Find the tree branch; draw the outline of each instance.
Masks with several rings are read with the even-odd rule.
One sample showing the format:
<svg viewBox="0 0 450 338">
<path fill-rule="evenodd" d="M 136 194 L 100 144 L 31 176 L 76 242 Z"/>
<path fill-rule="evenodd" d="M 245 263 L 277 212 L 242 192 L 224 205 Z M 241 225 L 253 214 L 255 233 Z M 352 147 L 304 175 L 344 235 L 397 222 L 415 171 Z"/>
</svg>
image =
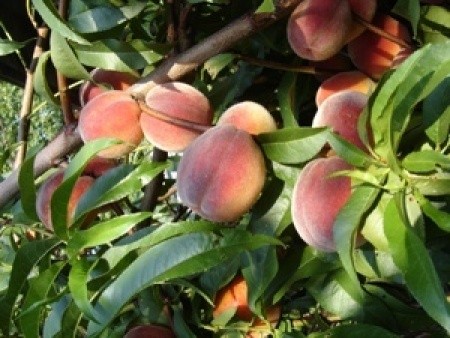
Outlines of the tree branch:
<svg viewBox="0 0 450 338">
<path fill-rule="evenodd" d="M 211 57 L 228 49 L 241 40 L 250 36 L 289 14 L 302 0 L 278 0 L 275 12 L 244 15 L 184 52 L 167 60 L 152 73 L 145 77 L 129 88 L 129 92 L 135 96 L 142 99 L 147 91 L 156 84 L 176 80 L 194 70 Z M 39 176 L 51 167 L 60 158 L 70 153 L 83 144 L 76 129 L 74 132 L 61 132 L 58 136 L 39 152 L 34 164 L 35 176 Z M 19 193 L 18 182 L 18 171 L 16 168 L 0 185 L 0 209 Z"/>
</svg>

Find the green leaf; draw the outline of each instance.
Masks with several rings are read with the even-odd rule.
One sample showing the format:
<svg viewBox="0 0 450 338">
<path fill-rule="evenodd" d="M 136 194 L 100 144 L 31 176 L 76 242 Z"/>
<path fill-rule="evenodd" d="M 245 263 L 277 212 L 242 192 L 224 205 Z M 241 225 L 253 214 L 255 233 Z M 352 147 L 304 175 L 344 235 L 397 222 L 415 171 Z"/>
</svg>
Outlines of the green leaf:
<svg viewBox="0 0 450 338">
<path fill-rule="evenodd" d="M 21 329 L 24 336 L 28 338 L 34 337 L 39 338 L 40 326 L 42 320 L 41 316 L 46 302 L 45 301 L 53 287 L 55 280 L 65 266 L 66 262 L 59 262 L 52 265 L 46 270 L 42 272 L 37 276 L 30 279 L 28 291 L 21 307 L 22 309 L 22 313 L 19 320 Z M 44 300 L 44 304 L 40 304 L 37 308 L 35 305 Z"/>
<path fill-rule="evenodd" d="M 89 42 L 79 35 L 68 26 L 62 19 L 59 15 L 57 10 L 52 0 L 32 0 L 33 5 L 39 13 L 46 24 L 51 28 L 52 32 L 57 32 L 62 36 L 77 43 L 89 45 Z"/>
<path fill-rule="evenodd" d="M 448 77 L 438 85 L 436 89 L 431 92 L 430 95 L 425 98 L 423 104 L 423 118 L 426 129 L 425 131 L 428 137 L 440 148 L 440 145 L 445 143 L 448 139 L 450 126 L 450 96 L 446 94 L 450 91 L 450 77 Z"/>
<path fill-rule="evenodd" d="M 0 39 L 0 56 L 2 56 L 10 54 L 22 48 L 27 45 L 30 41 L 34 40 L 35 39 L 30 39 L 23 42 L 12 41 L 10 40 L 4 39 Z"/>
<path fill-rule="evenodd" d="M 236 57 L 234 54 L 225 53 L 223 54 L 219 54 L 214 56 L 206 61 L 203 66 L 204 68 L 208 73 L 210 77 L 214 80 L 220 72 L 221 71 L 225 68 L 232 62 L 233 62 Z"/>
<path fill-rule="evenodd" d="M 429 315 L 441 325 L 448 333 L 450 330 L 450 307 L 448 303 L 440 281 L 428 252 L 423 243 L 404 221 L 394 197 L 387 205 L 384 217 L 384 230 L 389 244 L 389 248 L 395 263 L 401 270 L 407 286 L 414 297 Z"/>
<path fill-rule="evenodd" d="M 450 36 L 450 10 L 442 6 L 422 6 L 422 11 L 420 20 L 419 25 L 419 36 L 423 43 L 439 43 L 446 42 Z"/>
<path fill-rule="evenodd" d="M 74 186 L 77 180 L 88 161 L 98 152 L 111 146 L 119 143 L 119 140 L 103 138 L 85 144 L 76 154 L 65 171 L 63 181 L 54 192 L 51 199 L 51 212 L 53 229 L 56 235 L 63 239 L 68 239 L 68 230 L 70 219 L 68 219 L 67 214 L 68 203 Z"/>
<path fill-rule="evenodd" d="M 415 191 L 414 194 L 421 208 L 425 215 L 429 217 L 439 228 L 447 232 L 450 232 L 450 214 L 437 208 L 427 199 L 417 191 Z"/>
<path fill-rule="evenodd" d="M 34 91 L 46 101 L 57 106 L 59 105 L 59 102 L 54 95 L 48 83 L 47 78 L 47 65 L 51 54 L 48 50 L 39 57 L 38 62 L 34 75 Z"/>
<path fill-rule="evenodd" d="M 346 271 L 355 284 L 358 285 L 359 281 L 354 267 L 353 254 L 358 227 L 361 225 L 368 210 L 373 206 L 374 202 L 380 191 L 378 188 L 366 185 L 360 185 L 353 190 L 350 198 L 338 214 L 333 224 L 333 237 L 335 245 L 343 266 Z"/>
<path fill-rule="evenodd" d="M 413 32 L 414 38 L 417 34 L 417 27 L 419 22 L 420 16 L 420 4 L 418 0 L 398 0 L 395 4 L 394 9 L 393 7 L 392 12 L 401 16 L 410 22 Z"/>
<path fill-rule="evenodd" d="M 295 101 L 297 100 L 296 89 L 298 75 L 294 73 L 286 73 L 281 80 L 277 92 L 277 96 L 280 108 L 280 112 L 282 119 L 284 128 L 293 127 L 297 127 L 298 125 L 297 121 L 294 114 L 295 108 Z"/>
<path fill-rule="evenodd" d="M 127 72 L 132 72 L 137 69 L 142 69 L 159 61 L 163 58 L 165 54 L 168 50 L 168 46 L 154 43 L 149 43 L 142 40 L 133 40 L 129 42 L 112 39 L 104 39 L 106 40 L 97 41 L 88 46 L 84 45 L 72 44 L 75 53 L 79 61 L 83 64 L 88 66 Z"/>
<path fill-rule="evenodd" d="M 434 171 L 439 167 L 446 169 L 450 169 L 450 157 L 438 152 L 431 150 L 423 150 L 419 151 L 410 153 L 403 159 L 402 164 L 405 169 L 411 172 L 416 173 L 424 173 Z"/>
<path fill-rule="evenodd" d="M 18 180 L 22 207 L 26 215 L 31 219 L 36 221 L 39 220 L 36 211 L 36 189 L 34 179 L 34 162 L 35 156 L 31 156 L 24 161 L 20 168 Z"/>
<path fill-rule="evenodd" d="M 50 39 L 50 49 L 51 57 L 53 64 L 57 70 L 69 78 L 76 79 L 82 79 L 86 80 L 90 79 L 90 75 L 80 62 L 72 49 L 68 43 L 65 38 L 56 31 L 52 31 Z"/>
<path fill-rule="evenodd" d="M 132 166 L 128 165 L 115 168 L 106 173 L 96 180 L 89 191 L 81 198 L 77 206 L 74 218 L 76 222 L 83 216 L 92 211 L 100 207 L 121 199 L 133 193 L 137 192 L 151 181 L 155 177 L 169 166 L 169 163 L 158 163 L 145 161 L 132 171 Z"/>
<path fill-rule="evenodd" d="M 260 6 L 259 6 L 255 12 L 256 13 L 272 13 L 276 10 L 275 5 L 273 0 L 263 0 L 263 1 Z"/>
<path fill-rule="evenodd" d="M 56 238 L 48 238 L 50 239 L 32 241 L 25 244 L 18 250 L 14 260 L 13 267 L 11 272 L 9 284 L 7 292 L 0 300 L 1 305 L 0 310 L 0 329 L 4 335 L 8 336 L 12 313 L 16 301 L 20 294 L 20 292 L 26 281 L 28 276 L 34 267 L 52 250 L 61 242 Z"/>
<path fill-rule="evenodd" d="M 106 6 L 100 6 L 80 12 L 70 16 L 69 20 L 67 21 L 69 25 L 79 32 L 85 34 L 100 32 L 109 30 L 125 23 L 126 19 L 122 12 L 117 8 L 113 6 L 108 5 Z"/>
<path fill-rule="evenodd" d="M 152 247 L 137 258 L 113 283 L 108 286 L 100 296 L 95 306 L 96 316 L 99 325 L 91 322 L 88 327 L 88 334 L 94 336 L 102 332 L 125 304 L 136 294 L 146 287 L 156 282 L 188 276 L 205 270 L 221 263 L 224 257 L 231 257 L 239 254 L 245 250 L 255 249 L 262 246 L 276 243 L 275 239 L 259 235 L 253 236 L 248 232 L 233 230 L 216 245 L 217 237 L 212 234 L 194 233 L 173 238 L 156 245 Z"/>
<path fill-rule="evenodd" d="M 438 172 L 427 176 L 421 175 L 416 175 L 410 174 L 409 177 L 410 184 L 416 188 L 424 195 L 432 196 L 449 195 L 450 193 L 450 173 L 442 172 L 443 173 Z"/>
<path fill-rule="evenodd" d="M 52 338 L 56 337 L 57 333 L 60 332 L 64 315 L 71 304 L 71 300 L 69 295 L 65 295 L 56 302 L 51 306 L 51 310 L 44 323 L 43 328 L 43 338 Z"/>
<path fill-rule="evenodd" d="M 344 159 L 348 163 L 356 167 L 362 168 L 366 168 L 371 164 L 377 162 L 366 153 L 354 145 L 349 142 L 345 140 L 336 133 L 330 132 L 328 135 L 328 142 L 332 148 L 340 158 Z"/>
<path fill-rule="evenodd" d="M 73 260 L 71 263 L 72 267 L 69 274 L 68 282 L 68 286 L 70 290 L 73 300 L 82 313 L 90 320 L 95 320 L 95 311 L 90 301 L 90 296 L 88 290 L 88 286 L 89 276 L 98 261 L 91 262 L 83 258 L 79 259 Z"/>
<path fill-rule="evenodd" d="M 395 71 L 384 77 L 369 101 L 370 121 L 373 131 L 375 152 L 379 155 L 397 172 L 401 171 L 396 154 L 401 139 L 405 131 L 414 107 L 417 103 L 423 99 L 447 77 L 450 70 L 450 42 L 425 46 L 414 53 Z"/>
<path fill-rule="evenodd" d="M 309 160 L 319 153 L 327 141 L 329 131 L 325 128 L 318 128 L 299 127 L 295 128 L 284 128 L 271 133 L 262 134 L 257 137 L 265 154 L 270 160 L 287 164 L 295 164 L 305 162 Z"/>
<path fill-rule="evenodd" d="M 150 217 L 152 213 L 142 212 L 119 216 L 96 224 L 92 227 L 83 231 L 78 230 L 69 240 L 67 246 L 67 253 L 69 257 L 74 257 L 83 249 L 99 245 L 106 244 L 123 235 L 129 231 L 135 225 Z"/>
</svg>

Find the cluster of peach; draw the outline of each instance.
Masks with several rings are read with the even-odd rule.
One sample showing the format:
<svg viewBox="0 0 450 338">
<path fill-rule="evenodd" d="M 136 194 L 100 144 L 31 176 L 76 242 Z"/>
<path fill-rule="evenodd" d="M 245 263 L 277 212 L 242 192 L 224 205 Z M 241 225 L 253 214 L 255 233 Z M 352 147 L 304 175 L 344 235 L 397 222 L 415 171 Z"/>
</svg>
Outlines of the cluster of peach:
<svg viewBox="0 0 450 338">
<path fill-rule="evenodd" d="M 212 221 L 225 222 L 236 220 L 251 208 L 259 196 L 264 184 L 266 172 L 264 158 L 262 152 L 252 136 L 260 133 L 276 130 L 276 123 L 272 116 L 263 106 L 251 101 L 240 102 L 229 107 L 218 120 L 216 126 L 212 126 L 213 112 L 210 104 L 205 95 L 190 85 L 178 81 L 157 85 L 148 92 L 143 103 L 135 100 L 126 90 L 136 79 L 128 74 L 102 70 L 96 70 L 91 74 L 95 82 L 88 82 L 80 88 L 80 100 L 83 106 L 80 112 L 78 128 L 84 142 L 102 138 L 116 138 L 123 142 L 98 152 L 98 156 L 106 161 L 116 159 L 127 154 L 140 144 L 144 137 L 152 144 L 167 152 L 184 152 L 177 172 L 177 187 L 179 196 L 184 204 L 203 217 Z M 45 225 L 50 229 L 49 203 L 52 193 L 61 182 L 64 175 L 61 171 L 42 185 L 38 193 L 38 214 Z M 92 178 L 81 176 L 75 186 L 70 200 L 68 220 L 69 220 L 80 198 L 93 182 Z M 106 84 L 113 88 L 106 88 L 97 83 Z"/>
<path fill-rule="evenodd" d="M 357 69 L 340 72 L 324 80 L 316 93 L 316 104 L 318 109 L 312 123 L 313 127 L 328 127 L 348 142 L 366 152 L 371 140 L 371 131 L 368 126 L 364 132 L 366 143 L 360 138 L 358 130 L 358 120 L 367 104 L 369 96 L 374 90 L 378 79 L 388 70 L 395 67 L 412 53 L 412 49 L 404 46 L 410 44 L 412 40 L 408 28 L 390 16 L 376 12 L 377 0 L 364 1 L 344 0 L 326 0 L 322 1 L 304 0 L 293 12 L 288 22 L 287 31 L 288 40 L 295 53 L 320 67 L 326 68 L 339 61 L 343 48 L 347 52 L 353 65 Z M 336 250 L 333 238 L 333 225 L 339 212 L 351 196 L 351 179 L 347 176 L 336 176 L 337 172 L 353 169 L 350 165 L 336 155 L 315 158 L 304 166 L 294 188 L 291 204 L 291 213 L 296 230 L 304 241 L 317 249 L 330 252 Z M 321 213 L 317 211 L 317 205 L 327 205 L 326 212 Z M 377 29 L 366 30 L 362 23 L 368 23 Z"/>
</svg>

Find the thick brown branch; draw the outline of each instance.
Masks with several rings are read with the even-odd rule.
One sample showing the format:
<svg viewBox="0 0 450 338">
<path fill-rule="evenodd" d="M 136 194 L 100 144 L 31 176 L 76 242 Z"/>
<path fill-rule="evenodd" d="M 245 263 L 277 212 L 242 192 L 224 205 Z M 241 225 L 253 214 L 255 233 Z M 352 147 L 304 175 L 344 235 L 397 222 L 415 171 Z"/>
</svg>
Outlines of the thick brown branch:
<svg viewBox="0 0 450 338">
<path fill-rule="evenodd" d="M 234 21 L 216 33 L 200 42 L 196 45 L 184 52 L 174 57 L 167 60 L 152 73 L 148 76 L 144 77 L 129 89 L 130 93 L 137 97 L 143 98 L 146 92 L 156 84 L 178 79 L 195 69 L 204 62 L 211 57 L 226 50 L 239 41 L 248 37 L 289 14 L 302 0 L 279 0 L 277 4 L 277 8 L 276 12 L 268 14 L 256 14 L 246 15 Z M 80 136 L 76 131 L 72 133 L 67 133 L 63 131 L 56 138 L 40 151 L 35 162 L 35 176 L 40 175 L 50 168 L 56 160 L 76 150 L 82 143 Z M 18 169 L 15 169 L 7 179 L 0 183 L 0 208 L 6 205 L 10 200 L 16 196 L 19 190 L 17 181 L 18 175 Z"/>
</svg>

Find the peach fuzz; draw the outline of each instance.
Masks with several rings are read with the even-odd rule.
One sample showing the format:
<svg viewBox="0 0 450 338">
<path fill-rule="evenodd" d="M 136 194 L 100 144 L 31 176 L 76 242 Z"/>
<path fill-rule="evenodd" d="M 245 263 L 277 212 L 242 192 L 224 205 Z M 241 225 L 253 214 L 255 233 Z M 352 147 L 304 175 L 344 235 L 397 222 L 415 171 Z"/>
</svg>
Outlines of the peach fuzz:
<svg viewBox="0 0 450 338">
<path fill-rule="evenodd" d="M 291 203 L 291 214 L 295 228 L 302 239 L 311 246 L 319 250 L 327 252 L 332 252 L 336 250 L 333 238 L 333 224 L 339 212 L 351 196 L 351 181 L 349 177 L 342 176 L 330 177 L 333 173 L 353 168 L 339 157 L 334 156 L 326 158 L 318 158 L 309 162 L 303 169 L 298 177 L 293 191 Z"/>
<path fill-rule="evenodd" d="M 82 108 L 80 114 L 78 127 L 81 138 L 85 143 L 96 139 L 105 138 L 115 138 L 121 140 L 123 143 L 110 147 L 99 152 L 97 155 L 106 158 L 118 158 L 129 153 L 140 144 L 143 138 L 143 134 L 139 122 L 139 118 L 141 114 L 141 110 L 138 103 L 128 94 L 121 91 L 111 90 L 98 95 Z"/>
<path fill-rule="evenodd" d="M 392 67 L 393 60 L 397 54 L 404 48 L 398 44 L 387 39 L 371 31 L 366 30 L 359 36 L 348 43 L 348 53 L 353 62 L 358 69 L 369 76 L 374 79 L 380 79 L 384 72 Z M 377 27 L 397 38 L 401 39 L 408 43 L 412 40 L 408 28 L 395 19 L 387 15 L 379 14 L 374 17 L 373 24 Z"/>
<path fill-rule="evenodd" d="M 174 332 L 170 329 L 166 327 L 159 325 L 148 324 L 146 325 L 142 325 L 136 326 L 132 328 L 125 334 L 124 338 L 176 338 Z"/>
<path fill-rule="evenodd" d="M 216 318 L 220 316 L 224 312 L 234 308 L 236 309 L 235 316 L 241 320 L 248 321 L 252 320 L 253 316 L 254 316 L 248 305 L 248 288 L 247 283 L 244 278 L 240 275 L 238 275 L 228 284 L 223 288 L 217 292 L 214 302 L 215 306 L 213 312 L 213 317 Z"/>
<path fill-rule="evenodd" d="M 249 101 L 244 101 L 230 106 L 220 117 L 217 122 L 218 125 L 230 124 L 253 135 L 257 135 L 262 133 L 275 131 L 277 128 L 275 120 L 265 107 L 255 102 Z"/>
<path fill-rule="evenodd" d="M 339 135 L 344 139 L 361 149 L 366 151 L 366 147 L 359 136 L 358 131 L 358 120 L 368 101 L 368 96 L 362 93 L 350 90 L 345 90 L 332 95 L 323 101 L 315 115 L 312 122 L 312 127 L 323 127 L 327 126 L 331 128 L 333 132 Z"/>
<path fill-rule="evenodd" d="M 369 96 L 373 91 L 375 89 L 376 83 L 364 74 L 358 71 L 351 71 L 345 72 L 338 73 L 324 81 L 319 87 L 316 93 L 316 104 L 318 108 L 324 100 L 328 97 L 335 93 L 345 90 L 352 90 L 360 92 Z"/>
<path fill-rule="evenodd" d="M 53 227 L 51 219 L 51 199 L 54 192 L 60 185 L 62 183 L 64 176 L 64 170 L 60 170 L 48 177 L 39 189 L 37 193 L 36 208 L 37 215 L 41 221 L 48 230 L 53 231 Z M 67 211 L 67 223 L 70 224 L 72 220 L 77 205 L 82 196 L 86 193 L 94 182 L 94 178 L 87 176 L 80 176 L 74 186 L 68 202 Z"/>
<path fill-rule="evenodd" d="M 229 222 L 237 220 L 249 210 L 258 199 L 265 182 L 266 171 L 264 157 L 260 148 L 249 134 L 230 125 L 214 126 L 194 140 L 184 153 L 179 164 L 177 175 L 177 188 L 180 199 L 185 205 L 204 218 L 215 222 Z"/>
<path fill-rule="evenodd" d="M 145 98 L 145 102 L 149 109 L 170 117 L 187 121 L 204 126 L 210 126 L 213 118 L 213 112 L 209 102 L 205 95 L 191 85 L 179 82 L 172 82 L 158 85 L 149 90 Z M 162 120 L 143 112 L 140 118 L 140 124 L 146 139 L 155 146 L 165 151 L 179 152 L 184 150 L 193 140 L 201 134 L 201 131 L 196 130 L 176 125 Z"/>
<path fill-rule="evenodd" d="M 327 59 L 339 52 L 344 45 L 352 22 L 352 17 L 348 0 L 323 0 L 319 1 L 311 0 L 303 0 L 292 13 L 289 18 L 287 26 L 287 36 L 289 44 L 295 53 L 302 58 L 315 61 Z"/>
<path fill-rule="evenodd" d="M 98 68 L 93 70 L 90 74 L 93 81 L 87 81 L 81 86 L 79 90 L 79 94 L 80 104 L 83 106 L 92 99 L 96 96 L 110 89 L 121 90 L 127 89 L 138 80 L 137 76 L 130 73 L 122 72 L 112 70 L 100 69 Z"/>
</svg>

